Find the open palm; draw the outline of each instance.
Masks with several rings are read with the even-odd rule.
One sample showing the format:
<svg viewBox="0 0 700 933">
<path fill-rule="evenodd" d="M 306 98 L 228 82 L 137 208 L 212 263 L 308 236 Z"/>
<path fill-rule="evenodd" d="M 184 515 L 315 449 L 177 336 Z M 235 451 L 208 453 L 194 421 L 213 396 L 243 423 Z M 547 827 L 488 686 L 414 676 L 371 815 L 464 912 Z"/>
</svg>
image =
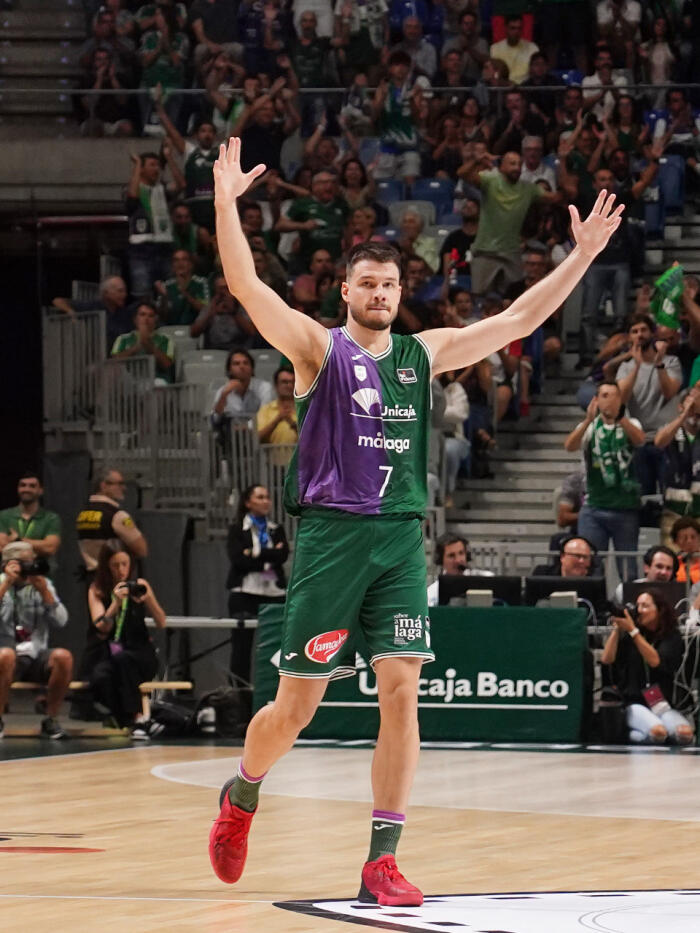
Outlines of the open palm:
<svg viewBox="0 0 700 933">
<path fill-rule="evenodd" d="M 218 158 L 214 164 L 213 170 L 215 183 L 215 199 L 229 204 L 245 193 L 255 179 L 264 173 L 266 169 L 265 164 L 259 164 L 245 174 L 242 170 L 240 162 L 241 140 L 237 137 L 232 137 L 229 141 L 228 146 L 221 144 Z"/>
<path fill-rule="evenodd" d="M 599 194 L 591 213 L 585 221 L 581 221 L 578 210 L 574 205 L 569 205 L 573 235 L 577 244 L 584 253 L 593 258 L 604 249 L 612 235 L 619 226 L 624 207 L 622 203 L 613 211 L 616 198 L 614 192 L 609 195 L 604 188 Z"/>
</svg>

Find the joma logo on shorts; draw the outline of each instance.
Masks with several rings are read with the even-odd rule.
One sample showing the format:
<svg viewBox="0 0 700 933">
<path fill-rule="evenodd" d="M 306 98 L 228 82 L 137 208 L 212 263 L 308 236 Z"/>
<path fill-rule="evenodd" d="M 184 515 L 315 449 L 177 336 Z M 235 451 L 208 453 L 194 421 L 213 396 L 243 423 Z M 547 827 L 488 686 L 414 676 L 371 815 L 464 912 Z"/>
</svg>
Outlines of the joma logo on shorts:
<svg viewBox="0 0 700 933">
<path fill-rule="evenodd" d="M 342 646 L 348 639 L 349 630 L 336 630 L 317 635 L 310 639 L 305 646 L 305 654 L 308 659 L 317 663 L 323 664 L 329 662 L 339 651 Z"/>
</svg>

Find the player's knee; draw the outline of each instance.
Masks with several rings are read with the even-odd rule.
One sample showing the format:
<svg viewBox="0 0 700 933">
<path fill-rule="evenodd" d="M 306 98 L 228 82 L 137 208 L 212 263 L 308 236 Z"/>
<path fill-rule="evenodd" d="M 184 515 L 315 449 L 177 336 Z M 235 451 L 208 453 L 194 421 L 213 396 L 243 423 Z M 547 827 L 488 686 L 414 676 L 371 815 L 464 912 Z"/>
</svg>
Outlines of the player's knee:
<svg viewBox="0 0 700 933">
<path fill-rule="evenodd" d="M 649 731 L 649 736 L 652 741 L 656 743 L 662 743 L 666 740 L 667 736 L 667 731 L 664 726 L 660 725 L 653 725 Z"/>
<path fill-rule="evenodd" d="M 303 700 L 286 700 L 283 704 L 276 702 L 274 708 L 277 728 L 286 734 L 297 734 L 310 724 L 316 711 L 317 705 Z"/>
<path fill-rule="evenodd" d="M 69 675 L 72 673 L 73 663 L 73 658 L 71 652 L 66 649 L 60 648 L 52 650 L 49 660 L 49 665 L 52 670 Z"/>
<path fill-rule="evenodd" d="M 397 722 L 411 721 L 417 717 L 417 692 L 413 684 L 403 683 L 398 683 L 382 691 L 379 697 L 380 714 L 383 719 L 389 718 Z"/>
<path fill-rule="evenodd" d="M 14 650 L 10 648 L 0 648 L 0 676 L 8 676 L 12 674 L 14 670 L 16 656 Z"/>
</svg>

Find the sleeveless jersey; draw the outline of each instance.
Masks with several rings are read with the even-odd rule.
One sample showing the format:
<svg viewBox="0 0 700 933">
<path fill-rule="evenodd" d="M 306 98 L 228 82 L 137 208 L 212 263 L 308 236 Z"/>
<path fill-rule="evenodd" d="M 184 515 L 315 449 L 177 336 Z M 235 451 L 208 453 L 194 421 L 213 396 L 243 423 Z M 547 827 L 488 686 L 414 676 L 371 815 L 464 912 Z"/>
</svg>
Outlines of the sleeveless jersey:
<svg viewBox="0 0 700 933">
<path fill-rule="evenodd" d="M 328 347 L 323 364 L 315 382 L 306 394 L 296 398 L 299 440 L 288 470 L 285 487 L 285 506 L 291 514 L 299 514 L 307 507 L 320 507 L 367 515 L 418 515 L 424 512 L 427 495 L 427 459 L 429 442 L 431 395 L 431 362 L 429 349 L 419 336 L 391 335 L 389 348 L 376 357 L 357 344 L 344 327 L 330 330 Z"/>
</svg>

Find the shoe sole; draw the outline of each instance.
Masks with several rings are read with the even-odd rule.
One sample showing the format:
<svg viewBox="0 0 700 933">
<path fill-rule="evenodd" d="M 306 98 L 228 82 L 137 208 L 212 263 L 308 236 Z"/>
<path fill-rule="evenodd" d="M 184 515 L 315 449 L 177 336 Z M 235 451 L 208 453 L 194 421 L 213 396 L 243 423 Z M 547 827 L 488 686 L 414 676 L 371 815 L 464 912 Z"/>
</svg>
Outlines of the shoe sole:
<svg viewBox="0 0 700 933">
<path fill-rule="evenodd" d="M 223 805 L 226 795 L 228 791 L 235 781 L 236 777 L 234 777 L 228 780 L 223 786 L 220 793 L 219 802 L 219 806 L 220 810 Z"/>
<path fill-rule="evenodd" d="M 378 897 L 372 893 L 362 880 L 356 900 L 361 903 L 378 904 L 381 906 L 421 906 L 423 902 L 423 895 L 420 893 L 420 901 L 417 894 L 411 898 L 391 897 Z"/>
</svg>

